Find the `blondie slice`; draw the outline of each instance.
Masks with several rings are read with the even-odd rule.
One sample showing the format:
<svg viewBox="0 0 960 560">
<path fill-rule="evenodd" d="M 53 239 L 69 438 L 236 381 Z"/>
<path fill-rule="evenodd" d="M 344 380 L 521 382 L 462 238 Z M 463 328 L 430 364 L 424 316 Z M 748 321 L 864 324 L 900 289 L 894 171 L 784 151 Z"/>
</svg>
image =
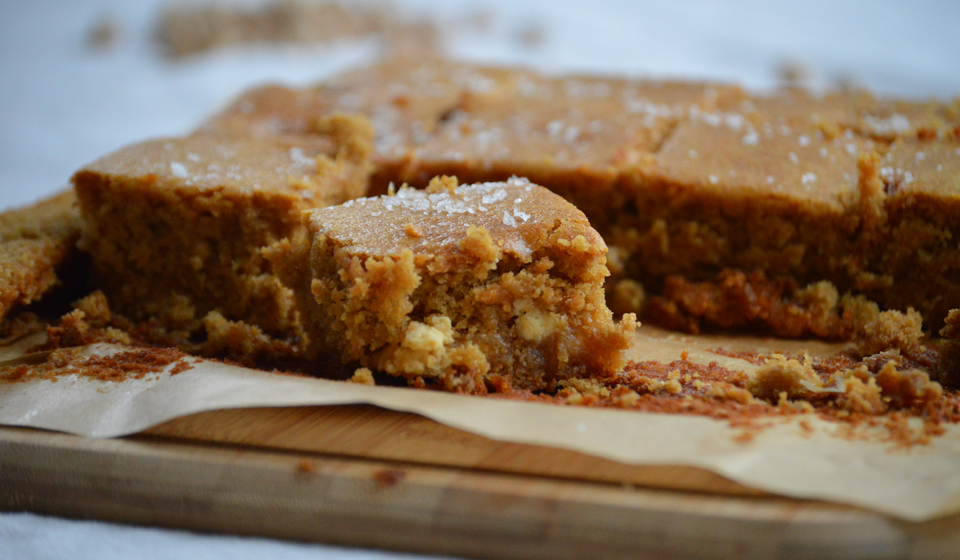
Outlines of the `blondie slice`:
<svg viewBox="0 0 960 560">
<path fill-rule="evenodd" d="M 402 188 L 396 195 L 360 199 L 306 214 L 309 237 L 284 241 L 269 249 L 270 258 L 279 265 L 278 274 L 295 290 L 308 341 L 310 358 L 356 364 L 422 383 L 435 383 L 449 390 L 484 393 L 486 382 L 499 378 L 526 389 L 551 388 L 565 377 L 606 377 L 624 366 L 623 350 L 629 346 L 636 323 L 633 314 L 616 323 L 604 302 L 605 244 L 580 211 L 556 195 L 523 179 L 458 187 L 455 178 L 434 179 L 426 191 Z"/>
<path fill-rule="evenodd" d="M 245 138 L 226 135 L 197 135 L 187 138 L 153 140 L 121 149 L 79 170 L 73 178 L 84 222 L 81 244 L 92 255 L 95 279 L 116 309 L 137 319 L 154 317 L 169 329 L 193 331 L 207 312 L 218 311 L 227 319 L 247 321 L 271 333 L 288 333 L 296 324 L 291 292 L 282 286 L 260 254 L 260 249 L 294 233 L 302 226 L 300 214 L 303 210 L 337 204 L 365 194 L 369 170 L 370 130 L 365 120 L 336 114 L 318 123 L 325 134 L 296 139 Z"/>
<path fill-rule="evenodd" d="M 76 198 L 73 192 L 66 192 L 27 208 L 0 213 L 0 320 L 14 307 L 31 303 L 60 282 L 57 276 L 57 268 L 76 251 L 75 245 L 80 233 L 79 214 L 76 207 Z"/>
</svg>

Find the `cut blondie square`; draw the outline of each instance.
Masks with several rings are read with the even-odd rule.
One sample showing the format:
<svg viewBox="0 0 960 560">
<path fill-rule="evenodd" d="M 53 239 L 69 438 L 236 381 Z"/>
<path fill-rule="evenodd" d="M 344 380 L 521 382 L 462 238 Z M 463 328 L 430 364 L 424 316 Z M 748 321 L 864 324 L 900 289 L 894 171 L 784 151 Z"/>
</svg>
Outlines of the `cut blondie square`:
<svg viewBox="0 0 960 560">
<path fill-rule="evenodd" d="M 319 363 L 330 361 L 366 367 L 410 380 L 414 384 L 472 393 L 486 393 L 489 384 L 504 382 L 525 389 L 550 389 L 567 377 L 609 377 L 625 365 L 623 352 L 631 344 L 637 320 L 631 313 L 617 324 L 605 303 L 603 285 L 606 275 L 606 245 L 581 212 L 557 195 L 524 179 L 457 187 L 456 178 L 435 178 L 426 191 L 403 188 L 395 195 L 361 199 L 304 214 L 309 238 L 284 240 L 266 252 L 277 267 L 278 275 L 294 290 L 308 340 L 308 357 Z"/>
<path fill-rule="evenodd" d="M 15 307 L 28 304 L 39 299 L 62 280 L 57 274 L 58 268 L 77 252 L 75 247 L 80 228 L 75 195 L 71 192 L 66 192 L 43 201 L 31 207 L 8 211 L 0 215 L 0 319 L 4 318 Z"/>
<path fill-rule="evenodd" d="M 305 210 L 341 203 L 366 193 L 372 131 L 365 119 L 335 114 L 320 122 L 325 135 L 298 139 L 245 138 L 229 135 L 197 135 L 187 138 L 153 140 L 121 149 L 79 170 L 73 178 L 84 222 L 81 243 L 92 256 L 95 280 L 116 309 L 136 319 L 156 318 L 167 329 L 192 332 L 200 328 L 202 316 L 216 310 L 228 319 L 248 322 L 271 334 L 284 335 L 297 330 L 292 293 L 281 285 L 260 253 L 261 249 L 302 229 L 301 213 Z"/>
</svg>

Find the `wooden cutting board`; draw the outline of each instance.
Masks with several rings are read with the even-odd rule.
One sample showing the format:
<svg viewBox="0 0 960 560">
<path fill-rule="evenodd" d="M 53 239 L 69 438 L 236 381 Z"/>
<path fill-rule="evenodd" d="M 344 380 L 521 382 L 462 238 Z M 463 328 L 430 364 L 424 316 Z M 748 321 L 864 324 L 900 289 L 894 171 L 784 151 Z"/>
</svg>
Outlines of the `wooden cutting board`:
<svg viewBox="0 0 960 560">
<path fill-rule="evenodd" d="M 174 420 L 132 438 L 97 440 L 30 429 L 0 428 L 0 508 L 197 530 L 485 558 L 844 558 L 960 558 L 960 515 L 919 524 L 902 522 L 856 508 L 769 496 L 696 468 L 629 466 L 568 451 L 498 442 L 441 425 L 419 416 L 360 405 L 336 407 L 269 408 L 208 412 Z"/>
</svg>

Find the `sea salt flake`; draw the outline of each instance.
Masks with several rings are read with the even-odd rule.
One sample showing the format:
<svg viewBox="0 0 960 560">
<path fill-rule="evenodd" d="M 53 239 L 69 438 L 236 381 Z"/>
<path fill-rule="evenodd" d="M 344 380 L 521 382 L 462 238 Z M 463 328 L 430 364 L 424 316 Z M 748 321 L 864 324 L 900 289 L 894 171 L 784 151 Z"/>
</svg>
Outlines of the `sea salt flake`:
<svg viewBox="0 0 960 560">
<path fill-rule="evenodd" d="M 503 216 L 503 224 L 508 226 L 515 227 L 517 224 L 516 220 L 511 216 L 508 212 L 504 211 Z"/>
<path fill-rule="evenodd" d="M 171 173 L 176 177 L 181 178 L 185 178 L 189 177 L 189 173 L 184 165 L 178 162 L 171 162 L 170 165 Z"/>
<path fill-rule="evenodd" d="M 798 142 L 801 147 L 805 147 L 809 145 L 810 144 L 810 140 L 809 136 L 805 135 L 800 135 L 798 138 Z"/>
<path fill-rule="evenodd" d="M 708 177 L 710 184 L 716 184 L 719 182 L 719 178 L 715 175 L 711 174 Z"/>
<path fill-rule="evenodd" d="M 742 128 L 744 121 L 743 115 L 734 113 L 725 115 L 724 120 L 727 127 L 735 130 L 739 130 Z"/>
<path fill-rule="evenodd" d="M 194 153 L 188 153 L 186 157 L 192 162 L 197 163 L 201 160 L 200 156 Z"/>
<path fill-rule="evenodd" d="M 872 129 L 874 132 L 882 134 L 887 133 L 900 133 L 907 132 L 911 127 L 909 119 L 900 113 L 895 113 L 889 117 L 885 119 L 872 116 L 865 117 L 865 121 L 868 127 Z"/>
<path fill-rule="evenodd" d="M 817 176 L 811 172 L 807 172 L 802 175 L 801 179 L 802 185 L 807 185 L 813 183 L 817 181 Z"/>
<path fill-rule="evenodd" d="M 918 151 L 915 155 L 915 159 L 919 162 L 919 161 L 923 161 L 926 157 L 926 153 L 922 151 Z"/>
<path fill-rule="evenodd" d="M 530 191 L 532 189 L 532 185 L 529 180 L 525 177 L 520 177 L 513 175 L 506 181 L 507 185 L 514 186 L 526 186 L 526 191 Z"/>
<path fill-rule="evenodd" d="M 491 194 L 486 195 L 481 198 L 481 202 L 484 204 L 492 204 L 505 199 L 507 196 L 507 191 L 501 188 L 495 191 Z"/>
<path fill-rule="evenodd" d="M 315 160 L 306 156 L 304 152 L 300 147 L 294 147 L 289 149 L 289 154 L 291 159 L 294 163 L 304 165 L 315 165 Z"/>
<path fill-rule="evenodd" d="M 529 214 L 518 209 L 514 209 L 513 214 L 513 216 L 525 222 L 529 220 L 531 216 Z"/>
<path fill-rule="evenodd" d="M 691 158 L 696 158 L 698 155 L 697 151 L 693 149 L 691 149 L 690 151 L 689 149 L 688 156 Z"/>
<path fill-rule="evenodd" d="M 789 152 L 788 157 L 791 162 L 795 164 L 799 164 L 799 160 L 796 154 L 792 152 Z"/>
<path fill-rule="evenodd" d="M 744 135 L 742 139 L 742 144 L 746 146 L 753 146 L 758 144 L 759 140 L 759 136 L 756 131 L 751 131 Z"/>
<path fill-rule="evenodd" d="M 716 127 L 720 125 L 722 121 L 722 119 L 720 115 L 709 113 L 705 113 L 702 116 L 702 121 L 711 126 Z"/>
</svg>

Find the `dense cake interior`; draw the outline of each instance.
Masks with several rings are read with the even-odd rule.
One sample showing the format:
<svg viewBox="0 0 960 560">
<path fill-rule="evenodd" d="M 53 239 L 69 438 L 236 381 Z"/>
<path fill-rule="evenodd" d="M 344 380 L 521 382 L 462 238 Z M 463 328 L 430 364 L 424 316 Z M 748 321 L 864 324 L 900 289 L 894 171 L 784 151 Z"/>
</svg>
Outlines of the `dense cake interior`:
<svg viewBox="0 0 960 560">
<path fill-rule="evenodd" d="M 81 244 L 93 257 L 95 280 L 117 309 L 136 319 L 157 318 L 166 328 L 190 332 L 200 328 L 200 321 L 208 312 L 217 311 L 228 319 L 245 321 L 276 335 L 288 335 L 298 327 L 291 293 L 278 282 L 259 250 L 294 233 L 301 227 L 300 212 L 361 197 L 367 186 L 370 130 L 364 120 L 334 115 L 323 121 L 326 134 L 289 140 L 210 135 L 155 140 L 127 147 L 79 170 L 73 178 L 84 222 Z"/>
<path fill-rule="evenodd" d="M 622 351 L 630 345 L 636 320 L 631 314 L 617 324 L 604 301 L 605 245 L 581 212 L 563 199 L 523 179 L 458 187 L 455 178 L 436 179 L 426 190 L 401 189 L 396 195 L 362 199 L 308 213 L 308 238 L 287 240 L 269 250 L 283 277 L 297 294 L 312 358 L 356 364 L 423 383 L 436 383 L 450 390 L 486 392 L 485 383 L 497 378 L 524 389 L 552 389 L 558 380 L 573 377 L 605 377 L 624 367 Z"/>
</svg>

